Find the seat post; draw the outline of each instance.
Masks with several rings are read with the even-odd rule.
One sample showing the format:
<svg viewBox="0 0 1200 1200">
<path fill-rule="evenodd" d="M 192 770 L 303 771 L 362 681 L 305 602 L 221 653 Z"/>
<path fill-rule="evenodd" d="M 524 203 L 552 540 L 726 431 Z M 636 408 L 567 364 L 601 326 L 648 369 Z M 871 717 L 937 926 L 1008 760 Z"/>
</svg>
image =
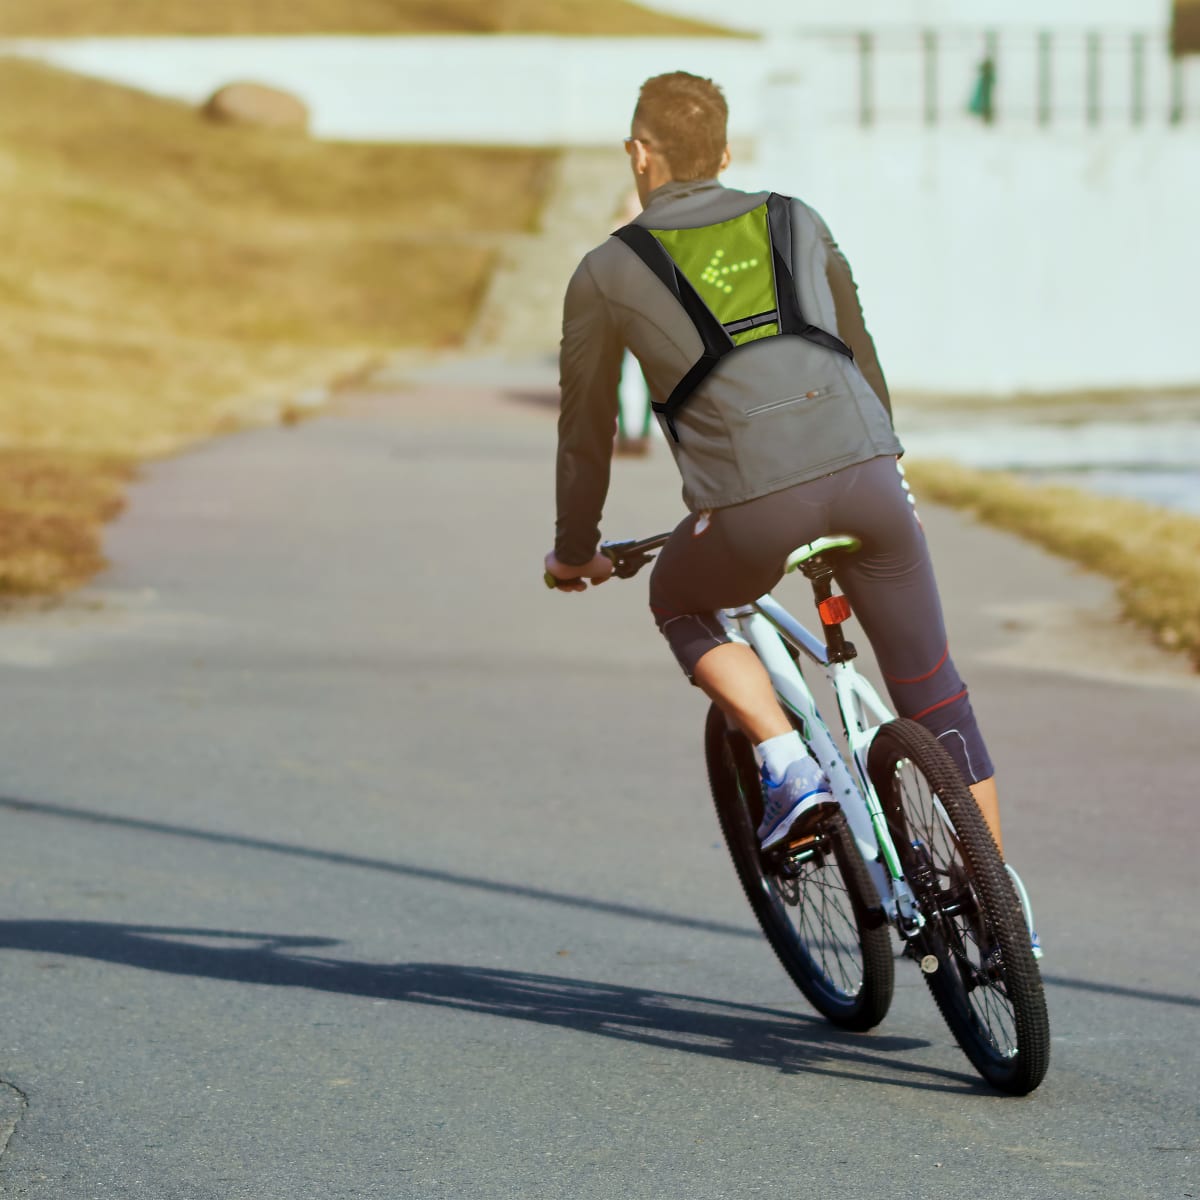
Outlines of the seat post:
<svg viewBox="0 0 1200 1200">
<path fill-rule="evenodd" d="M 818 554 L 801 563 L 800 569 L 812 583 L 815 603 L 820 614 L 820 604 L 831 597 L 834 572 L 832 567 L 822 554 Z M 830 662 L 848 662 L 858 655 L 854 645 L 845 639 L 840 623 L 827 623 L 822 615 L 821 621 L 827 645 L 827 655 Z"/>
</svg>

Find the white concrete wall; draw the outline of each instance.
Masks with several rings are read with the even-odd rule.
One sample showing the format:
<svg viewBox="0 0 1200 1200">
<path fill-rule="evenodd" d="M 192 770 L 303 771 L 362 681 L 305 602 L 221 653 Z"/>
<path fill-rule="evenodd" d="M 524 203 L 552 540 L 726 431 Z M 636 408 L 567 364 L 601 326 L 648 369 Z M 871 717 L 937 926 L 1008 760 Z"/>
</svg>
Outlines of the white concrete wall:
<svg viewBox="0 0 1200 1200">
<path fill-rule="evenodd" d="M 221 85 L 242 78 L 284 88 L 303 97 L 312 111 L 314 133 L 326 138 L 426 142 L 466 142 L 537 145 L 615 145 L 627 133 L 639 85 L 647 76 L 681 67 L 720 79 L 731 103 L 731 137 L 753 137 L 761 123 L 761 50 L 754 41 L 726 39 L 672 39 L 564 38 L 544 36 L 342 37 L 151 38 L 66 39 L 9 43 L 9 48 L 68 69 L 192 103 L 200 103 Z"/>
<path fill-rule="evenodd" d="M 904 390 L 991 392 L 1200 383 L 1200 339 L 1190 333 L 1200 291 L 1200 60 L 1190 64 L 1189 121 L 1170 123 L 1170 62 L 1162 39 L 1147 43 L 1142 124 L 1133 123 L 1127 32 L 1113 38 L 1113 60 L 1102 62 L 1096 121 L 1090 124 L 1079 31 L 1056 31 L 1049 126 L 1037 122 L 1037 40 L 1015 37 L 1000 42 L 996 122 L 990 126 L 966 112 L 981 42 L 943 38 L 938 72 L 940 101 L 933 125 L 924 120 L 920 30 L 894 31 L 892 61 L 875 63 L 871 126 L 861 124 L 858 43 L 837 35 L 774 40 L 769 50 L 779 66 L 765 100 L 768 119 L 758 165 L 773 187 L 800 195 L 822 211 L 853 265 L 889 381 Z"/>
<path fill-rule="evenodd" d="M 888 379 L 897 389 L 990 392 L 1200 383 L 1200 341 L 1193 330 L 1200 303 L 1200 249 L 1196 198 L 1200 191 L 1200 139 L 1193 130 L 1159 129 L 1135 135 L 1127 131 L 1085 139 L 1065 133 L 1047 135 L 1031 130 L 993 139 L 974 131 L 842 131 L 804 134 L 794 155 L 773 144 L 762 171 L 775 187 L 801 195 L 823 213 L 851 262 Z"/>
</svg>

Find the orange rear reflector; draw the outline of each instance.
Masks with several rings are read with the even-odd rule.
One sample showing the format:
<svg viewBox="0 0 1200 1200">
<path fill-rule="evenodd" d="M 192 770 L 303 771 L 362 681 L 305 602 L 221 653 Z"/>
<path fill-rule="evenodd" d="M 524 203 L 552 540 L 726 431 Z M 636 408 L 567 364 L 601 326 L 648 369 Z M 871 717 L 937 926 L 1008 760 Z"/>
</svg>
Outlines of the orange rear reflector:
<svg viewBox="0 0 1200 1200">
<path fill-rule="evenodd" d="M 826 625 L 837 625 L 848 619 L 851 615 L 851 605 L 845 596 L 840 594 L 831 596 L 820 602 L 818 610 L 822 620 Z"/>
</svg>

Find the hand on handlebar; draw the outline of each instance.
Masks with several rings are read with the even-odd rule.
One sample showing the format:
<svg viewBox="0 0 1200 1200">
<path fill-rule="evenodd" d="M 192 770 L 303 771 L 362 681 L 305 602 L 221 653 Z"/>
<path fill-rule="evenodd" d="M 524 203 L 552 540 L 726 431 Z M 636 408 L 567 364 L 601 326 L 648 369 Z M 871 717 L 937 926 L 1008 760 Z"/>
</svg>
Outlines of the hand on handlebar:
<svg viewBox="0 0 1200 1200">
<path fill-rule="evenodd" d="M 607 580 L 613 573 L 614 565 L 610 558 L 601 553 L 597 552 L 589 563 L 578 565 L 561 564 L 552 551 L 545 556 L 545 578 L 547 586 L 556 588 L 563 591 L 586 591 L 587 579 L 597 586 Z"/>
</svg>

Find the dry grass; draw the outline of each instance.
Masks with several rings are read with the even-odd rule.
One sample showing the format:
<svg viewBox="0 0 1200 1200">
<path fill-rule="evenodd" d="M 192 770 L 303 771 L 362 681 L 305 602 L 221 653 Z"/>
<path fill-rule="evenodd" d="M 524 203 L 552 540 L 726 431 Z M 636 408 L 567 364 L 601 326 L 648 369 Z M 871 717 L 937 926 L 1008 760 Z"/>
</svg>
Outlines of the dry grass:
<svg viewBox="0 0 1200 1200">
<path fill-rule="evenodd" d="M 1030 484 L 1010 474 L 965 468 L 955 463 L 906 461 L 906 469 L 919 496 L 969 510 L 984 521 L 1016 533 L 1115 581 L 1123 611 L 1129 618 L 1151 630 L 1162 645 L 1185 651 L 1200 670 L 1200 519 L 1132 500 L 1097 496 L 1068 487 Z"/>
<path fill-rule="evenodd" d="M 654 12 L 623 0 L 198 0 L 0 0 L 0 31 L 12 36 L 59 36 L 165 34 L 459 33 L 565 33 L 585 35 L 722 35 L 728 31 L 703 23 Z"/>
<path fill-rule="evenodd" d="M 186 107 L 13 59 L 0 64 L 0 450 L 55 452 L 59 478 L 91 475 L 98 458 L 138 459 L 277 413 L 283 400 L 388 349 L 406 345 L 452 345 L 464 335 L 488 277 L 497 237 L 534 227 L 549 178 L 551 155 L 528 151 L 336 144 L 206 123 Z M 61 512 L 22 520 L 21 544 L 36 544 L 35 528 L 57 530 Z M 0 478 L 0 497 L 20 493 L 20 453 L 0 460 L 0 474 L 19 472 L 12 489 Z M 24 580 L 48 578 L 40 565 L 20 571 Z M 9 572 L 0 565 L 0 590 L 13 590 Z M 14 510 L 0 500 L 0 523 Z"/>
<path fill-rule="evenodd" d="M 51 452 L 0 451 L 0 596 L 53 594 L 82 583 L 105 564 L 99 548 L 98 530 L 122 508 L 122 488 L 132 469 L 126 461 Z"/>
</svg>

